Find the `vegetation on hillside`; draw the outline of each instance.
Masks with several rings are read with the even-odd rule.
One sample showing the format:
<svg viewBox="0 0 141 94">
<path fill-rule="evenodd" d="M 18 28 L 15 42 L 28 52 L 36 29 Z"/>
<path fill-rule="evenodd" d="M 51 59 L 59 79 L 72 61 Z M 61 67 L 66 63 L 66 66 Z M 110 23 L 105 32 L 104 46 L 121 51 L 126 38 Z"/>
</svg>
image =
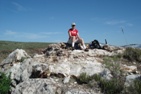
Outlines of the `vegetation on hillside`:
<svg viewBox="0 0 141 94">
<path fill-rule="evenodd" d="M 97 74 L 90 76 L 85 73 L 83 73 L 76 79 L 77 83 L 82 85 L 85 84 L 90 88 L 96 88 L 96 87 L 101 89 L 101 91 L 105 94 L 141 94 L 141 80 L 135 80 L 133 84 L 129 87 L 125 87 L 124 84 L 125 80 L 125 76 L 123 75 L 123 71 L 120 70 L 120 64 L 123 63 L 123 60 L 128 61 L 125 63 L 132 62 L 136 62 L 140 63 L 141 61 L 141 51 L 140 49 L 130 48 L 126 48 L 125 52 L 122 54 L 117 55 L 113 56 L 107 56 L 103 57 L 103 64 L 105 64 L 105 67 L 109 69 L 110 70 L 113 77 L 111 80 L 106 80 L 102 78 L 99 74 Z M 20 49 L 24 49 L 28 54 L 32 55 L 35 53 L 37 53 L 41 50 L 39 49 L 44 49 L 51 43 L 34 43 L 28 42 L 30 43 L 24 42 L 14 42 L 0 41 L 0 62 L 5 58 L 14 50 L 18 48 Z M 0 73 L 0 94 L 7 94 L 10 89 L 10 85 L 11 81 L 9 77 L 7 77 L 4 73 Z"/>
<path fill-rule="evenodd" d="M 9 90 L 10 90 L 10 86 L 11 82 L 10 76 L 7 77 L 5 74 L 0 72 L 0 94 L 8 94 Z"/>
<path fill-rule="evenodd" d="M 126 61 L 133 62 L 140 62 L 141 60 L 141 51 L 140 49 L 130 48 L 126 48 L 125 52 L 122 54 L 121 54 L 114 56 L 110 56 L 112 57 L 108 56 L 103 58 L 103 63 L 104 63 L 106 68 L 108 68 L 111 72 L 111 73 L 113 76 L 111 80 L 107 80 L 102 78 L 100 75 L 101 74 L 97 74 L 90 76 L 85 73 L 80 74 L 79 78 L 77 80 L 78 83 L 81 84 L 85 84 L 89 86 L 91 88 L 96 87 L 100 88 L 103 93 L 106 94 L 141 94 L 141 80 L 139 79 L 134 80 L 133 84 L 131 86 L 127 87 L 124 86 L 125 78 L 127 76 L 123 75 L 123 71 L 120 70 L 120 64 L 123 63 L 124 58 Z"/>
<path fill-rule="evenodd" d="M 132 61 L 141 62 L 141 50 L 136 48 L 126 48 L 125 52 L 124 52 L 123 56 L 125 59 L 129 59 L 127 60 L 134 62 Z"/>
<path fill-rule="evenodd" d="M 52 43 L 43 43 L 39 42 L 41 43 L 37 42 L 18 42 L 4 41 L 0 41 L 0 63 L 1 63 L 3 59 L 7 57 L 10 53 L 16 49 L 24 49 L 29 55 L 33 55 L 35 53 L 39 53 L 41 49 L 44 49 L 50 44 Z"/>
</svg>

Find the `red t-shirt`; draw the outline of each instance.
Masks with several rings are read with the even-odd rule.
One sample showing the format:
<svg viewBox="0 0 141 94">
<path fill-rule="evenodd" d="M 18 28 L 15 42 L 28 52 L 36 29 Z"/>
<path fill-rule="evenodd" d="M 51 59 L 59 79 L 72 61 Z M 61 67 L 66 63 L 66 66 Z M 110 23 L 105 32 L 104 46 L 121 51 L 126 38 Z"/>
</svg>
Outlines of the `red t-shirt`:
<svg viewBox="0 0 141 94">
<path fill-rule="evenodd" d="M 71 36 L 77 36 L 78 32 L 78 30 L 76 29 L 69 29 L 69 33 L 71 33 Z"/>
</svg>

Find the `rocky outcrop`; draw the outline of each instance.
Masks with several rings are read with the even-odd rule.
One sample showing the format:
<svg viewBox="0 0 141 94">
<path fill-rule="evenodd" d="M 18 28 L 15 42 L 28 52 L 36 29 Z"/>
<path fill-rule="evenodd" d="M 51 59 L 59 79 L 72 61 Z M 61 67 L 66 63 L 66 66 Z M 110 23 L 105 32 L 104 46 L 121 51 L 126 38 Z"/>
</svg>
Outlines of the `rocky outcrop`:
<svg viewBox="0 0 141 94">
<path fill-rule="evenodd" d="M 98 91 L 96 91 L 91 89 L 85 88 L 79 85 L 75 84 L 70 84 L 69 86 L 65 84 L 60 83 L 58 79 L 52 79 L 50 78 L 46 79 L 42 79 L 36 78 L 38 79 L 30 79 L 23 82 L 16 86 L 16 89 L 12 91 L 12 94 L 102 94 Z"/>
<path fill-rule="evenodd" d="M 137 74 L 134 74 L 126 76 L 126 79 L 125 86 L 128 87 L 133 84 L 134 80 L 139 79 L 137 80 L 141 80 L 141 75 Z"/>
<path fill-rule="evenodd" d="M 102 93 L 98 90 L 87 88 L 83 85 L 79 85 L 75 80 L 72 80 L 72 78 L 77 78 L 82 73 L 86 73 L 89 75 L 99 74 L 105 79 L 109 80 L 113 77 L 110 70 L 106 68 L 104 64 L 102 64 L 103 59 L 101 58 L 104 56 L 111 56 L 115 55 L 124 51 L 124 48 L 116 47 L 111 46 L 110 50 L 96 49 L 89 49 L 89 51 L 79 50 L 70 50 L 62 43 L 58 44 L 52 44 L 47 47 L 44 51 L 43 54 L 37 54 L 32 57 L 27 54 L 24 50 L 20 49 L 18 49 L 12 52 L 1 64 L 1 70 L 11 77 L 12 81 L 11 90 L 11 94 L 100 94 Z"/>
<path fill-rule="evenodd" d="M 16 49 L 16 50 L 9 54 L 9 55 L 5 60 L 4 59 L 0 65 L 1 67 L 0 68 L 4 69 L 2 70 L 4 71 L 8 69 L 12 66 L 13 66 L 13 64 L 21 62 L 25 59 L 27 58 L 31 58 L 30 57 L 23 49 Z"/>
</svg>

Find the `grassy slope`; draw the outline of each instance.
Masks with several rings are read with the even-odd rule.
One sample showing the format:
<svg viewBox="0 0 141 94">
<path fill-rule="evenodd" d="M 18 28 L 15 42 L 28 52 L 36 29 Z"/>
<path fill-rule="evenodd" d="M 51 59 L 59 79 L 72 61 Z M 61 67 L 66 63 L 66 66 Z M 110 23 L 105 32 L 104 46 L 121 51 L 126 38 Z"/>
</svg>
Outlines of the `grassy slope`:
<svg viewBox="0 0 141 94">
<path fill-rule="evenodd" d="M 47 43 L 33 42 L 19 42 L 5 41 L 0 41 L 0 64 L 1 62 L 1 61 L 7 57 L 10 53 L 16 49 L 24 49 L 29 55 L 33 55 L 35 53 L 40 53 L 38 52 L 42 50 L 40 49 L 44 49 L 49 45 L 47 44 L 51 44 L 52 43 Z"/>
</svg>

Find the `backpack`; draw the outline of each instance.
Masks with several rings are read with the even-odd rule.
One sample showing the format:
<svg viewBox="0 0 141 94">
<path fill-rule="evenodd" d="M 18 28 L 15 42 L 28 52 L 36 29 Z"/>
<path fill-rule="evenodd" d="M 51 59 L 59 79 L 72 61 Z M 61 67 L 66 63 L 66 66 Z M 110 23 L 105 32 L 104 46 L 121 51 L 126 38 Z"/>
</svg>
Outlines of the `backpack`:
<svg viewBox="0 0 141 94">
<path fill-rule="evenodd" d="M 94 48 L 101 49 L 101 47 L 98 40 L 93 40 L 91 44 L 92 47 Z"/>
</svg>

